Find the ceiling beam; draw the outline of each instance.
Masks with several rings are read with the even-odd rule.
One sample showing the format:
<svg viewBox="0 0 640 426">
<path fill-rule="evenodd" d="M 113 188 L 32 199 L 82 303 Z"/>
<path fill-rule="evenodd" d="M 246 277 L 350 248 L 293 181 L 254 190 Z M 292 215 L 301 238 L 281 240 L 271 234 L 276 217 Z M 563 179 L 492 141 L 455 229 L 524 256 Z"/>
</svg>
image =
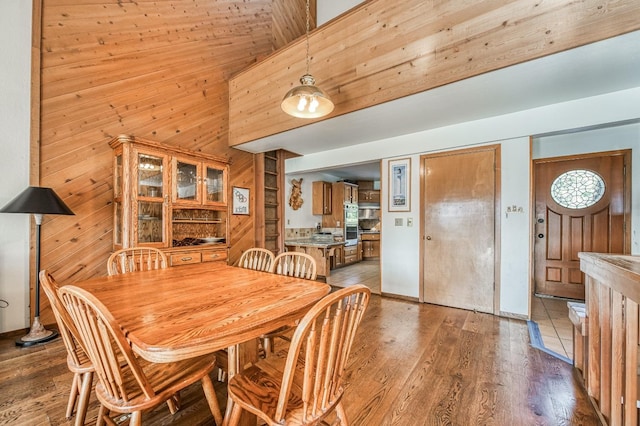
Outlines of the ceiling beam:
<svg viewBox="0 0 640 426">
<path fill-rule="evenodd" d="M 290 117 L 280 110 L 280 102 L 287 91 L 294 86 L 305 72 L 305 43 L 302 37 L 230 79 L 229 86 L 229 145 L 237 147 L 244 143 L 389 101 L 478 75 L 640 29 L 640 3 L 636 0 L 606 2 L 594 0 L 574 1 L 489 0 L 474 2 L 455 0 L 440 2 L 417 0 L 372 0 L 364 3 L 313 31 L 310 35 L 310 71 L 316 79 L 316 84 L 329 94 L 336 106 L 332 114 L 321 119 L 309 120 Z"/>
</svg>

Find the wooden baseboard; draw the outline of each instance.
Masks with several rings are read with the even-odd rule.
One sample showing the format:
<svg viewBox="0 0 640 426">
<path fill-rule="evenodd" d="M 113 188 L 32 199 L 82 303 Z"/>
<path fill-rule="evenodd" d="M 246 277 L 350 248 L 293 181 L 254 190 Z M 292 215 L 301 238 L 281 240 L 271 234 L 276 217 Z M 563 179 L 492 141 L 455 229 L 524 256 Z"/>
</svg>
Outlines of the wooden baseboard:
<svg viewBox="0 0 640 426">
<path fill-rule="evenodd" d="M 386 297 L 404 300 L 407 301 L 415 302 L 419 302 L 419 300 L 417 297 L 413 297 L 402 295 L 395 294 L 391 293 L 382 292 L 380 296 Z"/>
<path fill-rule="evenodd" d="M 29 333 L 30 329 L 26 328 L 27 329 L 20 329 L 6 332 L 0 333 L 0 338 L 10 338 L 10 339 L 23 336 Z"/>
<path fill-rule="evenodd" d="M 527 321 L 528 319 L 527 315 L 519 314 L 508 312 L 501 311 L 497 314 L 501 317 L 517 319 Z"/>
</svg>

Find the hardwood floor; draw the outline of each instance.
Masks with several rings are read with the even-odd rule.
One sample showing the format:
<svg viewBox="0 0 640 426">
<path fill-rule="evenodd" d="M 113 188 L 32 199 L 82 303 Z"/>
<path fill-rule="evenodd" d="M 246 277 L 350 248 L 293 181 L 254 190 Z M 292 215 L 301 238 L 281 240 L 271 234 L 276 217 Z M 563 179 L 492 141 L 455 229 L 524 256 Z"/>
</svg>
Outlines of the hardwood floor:
<svg viewBox="0 0 640 426">
<path fill-rule="evenodd" d="M 524 321 L 494 317 L 486 314 L 386 298 L 374 295 L 359 331 L 352 352 L 346 380 L 345 407 L 352 425 L 496 425 L 500 426 L 533 425 L 598 425 L 598 419 L 570 365 L 530 346 L 527 327 Z M 0 425 L 73 425 L 64 415 L 71 379 L 66 366 L 64 348 L 60 340 L 30 348 L 14 347 L 14 337 L 0 339 Z M 165 405 L 143 416 L 144 423 L 151 425 L 167 424 L 188 425 L 213 424 L 201 387 L 194 385 L 183 393 L 183 409 L 172 417 Z M 93 424 L 97 413 L 96 400 L 93 396 L 86 423 Z M 223 406 L 226 392 L 224 383 L 214 382 Z"/>
</svg>

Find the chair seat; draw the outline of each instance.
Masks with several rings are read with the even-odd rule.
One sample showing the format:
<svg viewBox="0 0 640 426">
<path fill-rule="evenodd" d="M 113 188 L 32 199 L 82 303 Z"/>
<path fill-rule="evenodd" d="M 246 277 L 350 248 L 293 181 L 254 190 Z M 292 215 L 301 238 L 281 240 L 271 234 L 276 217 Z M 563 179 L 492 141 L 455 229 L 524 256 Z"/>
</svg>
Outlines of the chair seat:
<svg viewBox="0 0 640 426">
<path fill-rule="evenodd" d="M 182 389 L 191 384 L 200 381 L 202 376 L 211 372 L 216 366 L 215 356 L 208 355 L 173 363 L 151 363 L 141 358 L 137 359 L 153 389 L 156 395 L 153 399 L 147 398 L 143 393 L 140 386 L 136 386 L 136 380 L 133 374 L 126 374 L 127 380 L 123 386 L 129 390 L 128 396 L 129 402 L 121 399 L 114 399 L 107 394 L 101 381 L 96 384 L 96 394 L 104 406 L 111 410 L 127 413 L 138 411 L 143 411 L 158 405 L 158 400 L 167 400 Z"/>
<path fill-rule="evenodd" d="M 240 404 L 244 409 L 257 415 L 269 424 L 280 424 L 274 420 L 281 386 L 282 375 L 279 363 L 267 362 L 260 361 L 229 380 L 228 389 L 229 394 L 235 396 L 234 401 Z M 287 408 L 285 416 L 287 426 L 300 425 L 307 425 L 308 423 L 303 421 L 302 383 L 295 379 L 287 403 Z M 341 398 L 343 393 L 341 389 L 334 403 L 337 403 Z M 328 410 L 326 415 L 330 414 L 332 410 Z M 307 417 L 313 417 L 309 412 Z M 316 420 L 321 420 L 324 416 Z"/>
</svg>

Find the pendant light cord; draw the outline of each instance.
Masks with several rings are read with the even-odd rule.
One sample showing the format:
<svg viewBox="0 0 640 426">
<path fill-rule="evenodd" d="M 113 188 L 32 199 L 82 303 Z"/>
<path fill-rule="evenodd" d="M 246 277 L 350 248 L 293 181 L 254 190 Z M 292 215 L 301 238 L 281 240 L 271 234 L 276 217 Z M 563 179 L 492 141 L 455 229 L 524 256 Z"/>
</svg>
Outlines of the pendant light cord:
<svg viewBox="0 0 640 426">
<path fill-rule="evenodd" d="M 310 0 L 306 0 L 306 73 L 308 76 L 309 72 L 310 57 L 309 54 L 309 42 L 310 20 Z"/>
</svg>

